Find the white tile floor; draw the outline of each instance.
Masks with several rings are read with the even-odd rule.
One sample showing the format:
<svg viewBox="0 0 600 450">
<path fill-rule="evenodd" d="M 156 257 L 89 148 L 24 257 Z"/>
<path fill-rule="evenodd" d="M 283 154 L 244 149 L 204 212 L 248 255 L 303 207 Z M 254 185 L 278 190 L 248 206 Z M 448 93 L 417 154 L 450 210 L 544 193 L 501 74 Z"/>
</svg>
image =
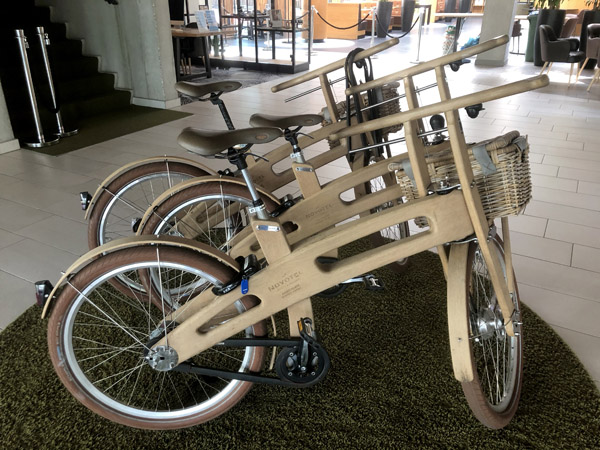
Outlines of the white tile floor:
<svg viewBox="0 0 600 450">
<path fill-rule="evenodd" d="M 534 186 L 533 199 L 523 215 L 511 220 L 516 269 L 522 300 L 548 322 L 573 349 L 600 388 L 600 175 L 600 85 L 586 92 L 592 72 L 585 72 L 577 85 L 567 87 L 568 67 L 557 64 L 550 74 L 551 85 L 540 90 L 488 103 L 478 119 L 463 118 L 464 129 L 468 141 L 486 139 L 515 128 L 529 135 Z M 180 108 L 195 115 L 57 157 L 22 150 L 0 155 L 0 316 L 1 330 L 34 303 L 33 282 L 42 279 L 56 280 L 64 269 L 86 249 L 86 226 L 76 193 L 83 190 L 93 191 L 102 178 L 122 164 L 148 156 L 164 154 L 190 156 L 174 142 L 177 135 L 184 126 L 224 129 L 224 124 L 213 106 L 202 103 L 193 103 Z M 283 99 L 304 90 L 305 85 L 277 94 L 270 93 L 270 83 L 241 90 L 224 97 L 234 122 L 240 127 L 246 125 L 250 115 L 258 111 L 266 113 L 318 112 L 325 105 L 319 92 L 284 105 Z M 469 63 L 456 73 L 448 71 L 453 96 L 513 81 L 537 74 L 540 69 L 522 61 L 524 56 L 511 56 L 507 67 L 501 68 L 481 68 Z M 411 35 L 396 48 L 374 60 L 376 76 L 403 69 L 415 55 L 415 36 Z M 423 37 L 421 60 L 440 55 L 442 26 L 430 27 Z M 322 183 L 346 172 L 344 161 L 337 161 L 319 172 Z M 312 68 L 345 56 L 340 53 L 319 51 Z M 327 149 L 326 142 L 310 147 L 309 152 Z M 298 189 L 292 185 L 278 193 L 294 192 Z M 359 41 L 360 46 L 367 47 L 370 41 Z M 344 86 L 336 85 L 338 94 Z"/>
</svg>

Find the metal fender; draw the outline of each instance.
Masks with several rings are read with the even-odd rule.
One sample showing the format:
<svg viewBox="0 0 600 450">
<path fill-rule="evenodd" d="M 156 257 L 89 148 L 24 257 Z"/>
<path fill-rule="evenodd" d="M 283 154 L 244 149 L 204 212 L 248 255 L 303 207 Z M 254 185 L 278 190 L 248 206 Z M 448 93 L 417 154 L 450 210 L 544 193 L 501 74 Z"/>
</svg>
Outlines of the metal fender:
<svg viewBox="0 0 600 450">
<path fill-rule="evenodd" d="M 85 219 L 87 220 L 96 203 L 98 198 L 105 188 L 117 178 L 128 171 L 144 165 L 159 162 L 169 162 L 185 164 L 199 168 L 207 172 L 207 174 L 213 176 L 217 174 L 216 171 L 196 161 L 185 158 L 170 156 L 159 156 L 136 161 L 125 165 L 121 167 L 108 176 L 99 186 L 95 192 L 85 213 Z"/>
<path fill-rule="evenodd" d="M 231 177 L 215 176 L 205 176 L 207 177 L 195 178 L 179 183 L 161 194 L 150 206 L 142 218 L 138 229 L 141 230 L 149 218 L 154 212 L 157 206 L 170 197 L 190 187 L 211 182 L 218 182 L 224 184 L 230 184 L 245 185 L 245 180 Z M 262 195 L 269 198 L 278 204 L 280 204 L 280 200 L 265 189 L 259 186 L 255 186 L 256 190 Z"/>
<path fill-rule="evenodd" d="M 157 236 L 147 236 L 133 236 L 115 240 L 92 250 L 83 255 L 78 259 L 66 270 L 50 293 L 42 313 L 42 319 L 46 316 L 57 290 L 61 286 L 69 279 L 89 264 L 103 255 L 109 254 L 124 249 L 142 246 L 149 246 L 156 245 L 185 248 L 213 258 L 237 271 L 240 270 L 239 264 L 232 258 L 226 254 L 214 248 L 202 243 L 175 236 L 169 236 L 165 235 Z"/>
</svg>

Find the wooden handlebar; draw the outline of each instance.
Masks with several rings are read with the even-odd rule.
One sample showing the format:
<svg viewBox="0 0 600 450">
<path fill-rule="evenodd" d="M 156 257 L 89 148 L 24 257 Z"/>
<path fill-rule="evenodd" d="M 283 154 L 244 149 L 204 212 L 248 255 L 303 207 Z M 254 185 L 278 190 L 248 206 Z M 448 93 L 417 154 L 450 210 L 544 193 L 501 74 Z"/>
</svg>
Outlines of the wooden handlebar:
<svg viewBox="0 0 600 450">
<path fill-rule="evenodd" d="M 506 85 L 488 89 L 432 104 L 372 120 L 346 128 L 337 133 L 331 135 L 329 139 L 336 140 L 363 133 L 376 130 L 406 122 L 421 119 L 432 115 L 438 113 L 448 112 L 483 102 L 490 101 L 547 86 L 549 82 L 547 75 L 539 75 L 527 79 L 511 83 Z"/>
<path fill-rule="evenodd" d="M 484 52 L 508 43 L 509 39 L 508 35 L 503 35 L 454 53 L 449 54 L 420 64 L 380 78 L 346 89 L 345 94 L 349 96 L 353 94 L 384 85 L 384 84 L 396 81 L 409 76 L 414 76 L 447 64 Z"/>
<path fill-rule="evenodd" d="M 320 68 L 274 86 L 270 89 L 275 93 L 289 88 L 319 77 L 319 76 L 344 67 L 347 58 L 344 58 Z M 355 60 L 357 61 L 366 58 L 389 48 L 399 43 L 398 37 L 393 39 L 387 40 L 371 48 L 362 51 L 356 55 Z"/>
</svg>

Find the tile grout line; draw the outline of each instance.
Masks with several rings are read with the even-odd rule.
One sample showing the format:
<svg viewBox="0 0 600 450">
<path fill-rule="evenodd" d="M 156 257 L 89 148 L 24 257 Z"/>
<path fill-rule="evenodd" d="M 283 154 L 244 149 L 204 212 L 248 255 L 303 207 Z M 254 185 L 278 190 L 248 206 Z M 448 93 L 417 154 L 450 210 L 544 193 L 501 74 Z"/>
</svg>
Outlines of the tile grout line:
<svg viewBox="0 0 600 450">
<path fill-rule="evenodd" d="M 519 286 L 523 285 L 538 289 L 543 290 L 557 294 L 574 298 L 578 300 L 592 304 L 599 304 L 600 302 L 595 300 L 583 297 L 578 296 L 571 293 L 567 293 L 546 288 L 547 287 L 540 286 L 533 284 L 517 280 Z"/>
</svg>

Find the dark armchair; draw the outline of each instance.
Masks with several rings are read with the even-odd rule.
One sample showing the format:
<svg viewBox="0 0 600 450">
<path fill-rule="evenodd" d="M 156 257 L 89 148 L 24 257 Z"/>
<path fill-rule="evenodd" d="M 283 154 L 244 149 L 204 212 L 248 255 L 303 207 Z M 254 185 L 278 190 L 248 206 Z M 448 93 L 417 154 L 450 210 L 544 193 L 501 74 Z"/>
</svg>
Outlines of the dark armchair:
<svg viewBox="0 0 600 450">
<path fill-rule="evenodd" d="M 578 81 L 579 77 L 586 65 L 590 59 L 600 59 L 600 23 L 592 23 L 587 26 L 587 44 L 585 52 L 586 58 L 577 74 L 576 82 Z"/>
<path fill-rule="evenodd" d="M 549 72 L 554 62 L 560 62 L 571 63 L 571 68 L 569 80 L 570 85 L 574 64 L 582 61 L 585 57 L 585 53 L 579 50 L 579 42 L 576 38 L 558 39 L 553 30 L 549 25 L 539 25 L 541 57 L 544 64 L 540 73 L 541 75 L 547 67 Z"/>
</svg>

